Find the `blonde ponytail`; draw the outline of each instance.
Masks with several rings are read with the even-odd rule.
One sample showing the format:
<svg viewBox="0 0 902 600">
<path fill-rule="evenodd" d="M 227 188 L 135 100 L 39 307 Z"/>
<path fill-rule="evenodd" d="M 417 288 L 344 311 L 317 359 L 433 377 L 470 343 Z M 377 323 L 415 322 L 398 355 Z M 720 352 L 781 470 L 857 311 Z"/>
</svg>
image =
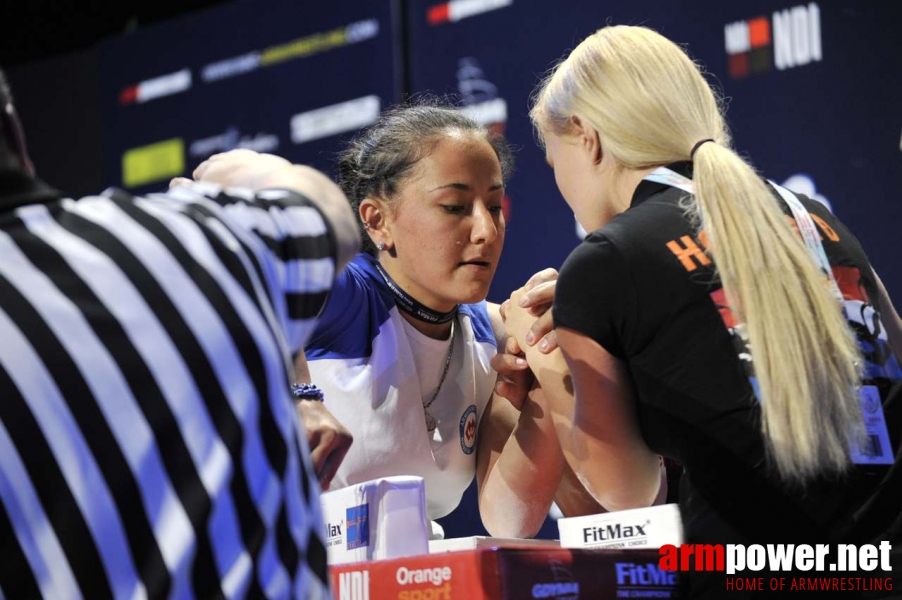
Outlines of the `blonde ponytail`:
<svg viewBox="0 0 902 600">
<path fill-rule="evenodd" d="M 761 399 L 762 427 L 769 451 L 780 474 L 787 480 L 804 481 L 822 474 L 841 472 L 849 465 L 848 449 L 853 433 L 862 430 L 862 415 L 854 394 L 859 379 L 857 346 L 820 269 L 789 224 L 764 182 L 730 149 L 707 144 L 699 148 L 694 159 L 695 207 L 708 240 L 728 302 L 745 326 Z"/>
<path fill-rule="evenodd" d="M 738 320 L 743 323 L 753 358 L 762 410 L 762 430 L 768 455 L 784 480 L 802 483 L 819 476 L 843 472 L 849 465 L 848 445 L 857 442 L 863 431 L 862 418 L 855 392 L 859 382 L 859 350 L 822 273 L 788 222 L 767 186 L 729 146 L 730 140 L 718 101 L 696 65 L 673 43 L 647 28 L 618 26 L 603 28 L 582 42 L 540 86 L 530 114 L 538 133 L 566 134 L 573 115 L 597 129 L 605 152 L 610 152 L 625 169 L 642 169 L 688 159 L 696 142 L 710 137 L 716 142 L 699 145 L 694 155 L 695 201 L 689 208 L 705 233 L 728 301 Z"/>
</svg>

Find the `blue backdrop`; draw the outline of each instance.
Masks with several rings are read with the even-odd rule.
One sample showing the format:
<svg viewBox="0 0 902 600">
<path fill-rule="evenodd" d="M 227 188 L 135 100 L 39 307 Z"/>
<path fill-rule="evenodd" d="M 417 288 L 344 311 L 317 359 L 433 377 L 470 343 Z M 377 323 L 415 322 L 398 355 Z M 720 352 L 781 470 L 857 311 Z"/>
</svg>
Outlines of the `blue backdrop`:
<svg viewBox="0 0 902 600">
<path fill-rule="evenodd" d="M 505 132 L 517 150 L 517 171 L 508 188 L 508 239 L 489 299 L 500 302 L 539 268 L 559 266 L 579 240 L 573 216 L 559 195 L 527 119 L 529 95 L 549 67 L 586 36 L 605 24 L 642 24 L 656 29 L 687 48 L 729 99 L 728 119 L 738 148 L 767 177 L 826 202 L 857 235 L 897 303 L 902 302 L 902 267 L 896 259 L 895 236 L 902 221 L 902 210 L 893 181 L 902 171 L 902 42 L 902 4 L 875 0 L 796 4 L 793 0 L 669 1 L 558 0 L 552 4 L 516 0 L 348 0 L 336 5 L 271 0 L 230 4 L 102 43 L 99 50 L 10 72 L 39 167 L 54 184 L 78 193 L 96 192 L 95 180 L 140 191 L 163 189 L 171 176 L 188 173 L 209 154 L 240 146 L 268 151 L 333 172 L 335 155 L 346 138 L 373 119 L 376 112 L 412 92 L 454 93 L 483 122 Z M 471 490 L 464 505 L 444 522 L 448 535 L 457 536 L 482 532 Z M 33 84 L 51 78 L 54 71 L 66 82 L 64 101 L 47 102 L 54 86 Z M 66 158 L 55 151 L 62 131 L 77 169 L 59 167 Z M 103 136 L 92 133 L 96 119 L 98 93 Z M 33 107 L 52 105 L 61 117 L 47 116 Z M 555 536 L 555 528 L 547 525 L 542 534 Z"/>
<path fill-rule="evenodd" d="M 211 154 L 241 146 L 276 154 L 329 171 L 344 136 L 373 121 L 381 109 L 399 100 L 401 70 L 396 66 L 397 32 L 393 2 L 361 0 L 341 2 L 341 11 L 323 3 L 301 6 L 295 2 L 270 0 L 262 3 L 238 2 L 105 42 L 100 49 L 104 171 L 107 182 L 141 192 L 164 187 L 171 176 L 189 172 Z M 165 168 L 148 171 L 149 163 L 161 159 Z"/>
</svg>

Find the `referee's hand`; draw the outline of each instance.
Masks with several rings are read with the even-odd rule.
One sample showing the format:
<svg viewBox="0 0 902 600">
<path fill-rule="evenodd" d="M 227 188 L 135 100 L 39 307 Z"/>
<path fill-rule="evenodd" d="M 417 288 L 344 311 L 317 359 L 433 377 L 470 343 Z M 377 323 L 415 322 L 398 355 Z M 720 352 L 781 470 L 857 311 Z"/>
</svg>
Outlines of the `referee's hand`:
<svg viewBox="0 0 902 600">
<path fill-rule="evenodd" d="M 322 402 L 314 401 L 298 401 L 297 408 L 306 433 L 315 474 L 323 491 L 328 491 L 333 478 L 353 442 L 353 436 L 325 407 Z"/>
<path fill-rule="evenodd" d="M 286 159 L 270 154 L 262 154 L 246 149 L 237 149 L 214 155 L 201 163 L 193 172 L 193 178 L 197 181 L 203 181 L 217 184 L 225 188 L 234 187 L 242 187 L 257 191 L 270 187 L 283 187 L 277 184 L 268 183 L 279 175 L 293 170 L 295 166 Z"/>
</svg>

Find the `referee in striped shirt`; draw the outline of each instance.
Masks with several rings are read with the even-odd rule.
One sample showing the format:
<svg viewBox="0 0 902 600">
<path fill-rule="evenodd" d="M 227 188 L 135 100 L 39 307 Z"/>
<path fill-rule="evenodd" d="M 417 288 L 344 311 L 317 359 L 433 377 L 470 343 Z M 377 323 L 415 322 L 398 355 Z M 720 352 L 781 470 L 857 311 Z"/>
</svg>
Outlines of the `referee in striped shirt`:
<svg viewBox="0 0 902 600">
<path fill-rule="evenodd" d="M 271 156 L 239 150 L 212 158 L 195 173 L 205 182 L 176 186 L 167 193 L 136 198 L 118 189 L 73 201 L 35 179 L 5 80 L 0 72 L 0 513 L 0 598 L 96 599 L 111 598 L 321 598 L 330 596 L 318 493 L 304 437 L 290 398 L 291 357 L 306 341 L 335 276 L 356 251 L 359 239 L 350 207 L 340 190 L 320 173 Z"/>
</svg>

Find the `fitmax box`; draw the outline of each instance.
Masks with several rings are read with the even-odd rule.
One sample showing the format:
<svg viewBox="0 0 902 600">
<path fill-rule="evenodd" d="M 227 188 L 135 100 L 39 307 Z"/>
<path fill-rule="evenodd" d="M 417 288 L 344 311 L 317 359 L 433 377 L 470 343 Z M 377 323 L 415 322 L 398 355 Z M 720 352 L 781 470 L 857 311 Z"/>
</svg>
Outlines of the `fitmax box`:
<svg viewBox="0 0 902 600">
<path fill-rule="evenodd" d="M 564 518 L 558 520 L 558 524 L 561 548 L 658 548 L 667 544 L 680 545 L 683 540 L 682 523 L 679 508 L 675 503 L 645 508 L 618 511 L 580 517 Z"/>
<path fill-rule="evenodd" d="M 321 502 L 326 528 L 327 561 L 331 565 L 345 564 L 371 560 L 409 556 L 428 553 L 429 526 L 426 514 L 424 481 L 421 477 L 384 477 L 321 494 Z"/>
</svg>

